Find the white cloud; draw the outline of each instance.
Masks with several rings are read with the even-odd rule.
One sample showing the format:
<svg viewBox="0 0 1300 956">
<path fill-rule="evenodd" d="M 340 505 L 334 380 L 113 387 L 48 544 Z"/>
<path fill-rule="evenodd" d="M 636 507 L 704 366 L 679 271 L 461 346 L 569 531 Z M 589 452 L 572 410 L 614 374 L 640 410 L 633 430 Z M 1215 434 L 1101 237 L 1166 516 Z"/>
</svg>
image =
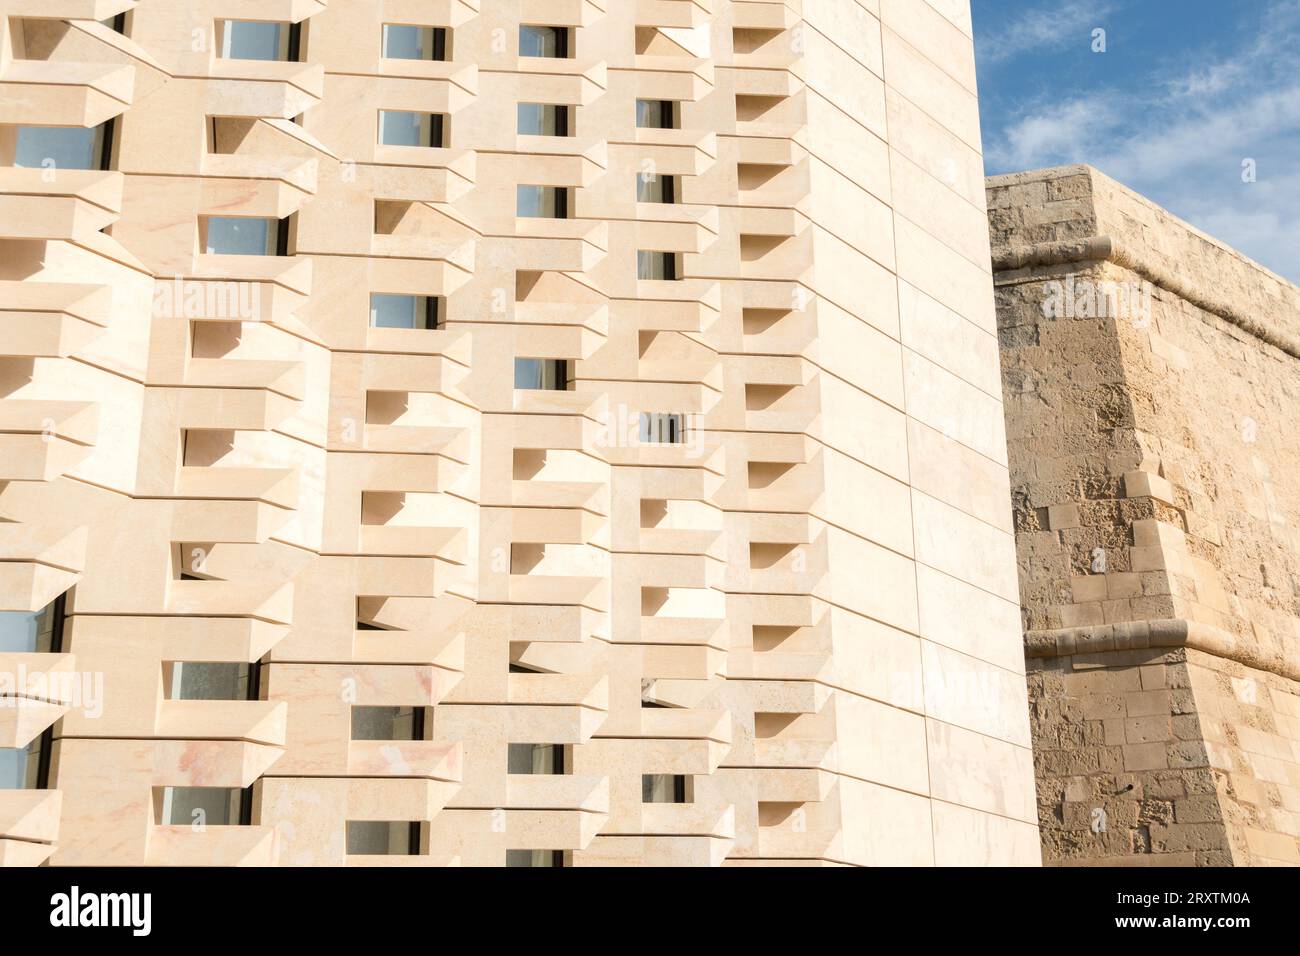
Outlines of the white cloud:
<svg viewBox="0 0 1300 956">
<path fill-rule="evenodd" d="M 1103 26 L 1101 20 L 1114 10 L 1112 3 L 1095 0 L 1071 0 L 1039 9 L 1012 9 L 1002 25 L 982 31 L 979 39 L 986 61 L 1003 61 L 1032 50 L 1042 52 L 1058 49 L 1071 43 L 1091 44 L 1091 29 Z"/>
<path fill-rule="evenodd" d="M 1270 28 L 1234 54 L 1187 69 L 1154 71 L 1140 88 L 1101 89 L 1061 102 L 1042 94 L 999 131 L 986 131 L 986 166 L 994 173 L 1079 162 L 1088 163 L 1293 281 L 1300 281 L 1300 84 L 1289 52 L 1300 24 L 1300 0 L 1275 4 L 1263 17 Z M 1241 182 L 1242 161 L 1247 158 L 1257 161 L 1257 182 Z"/>
</svg>

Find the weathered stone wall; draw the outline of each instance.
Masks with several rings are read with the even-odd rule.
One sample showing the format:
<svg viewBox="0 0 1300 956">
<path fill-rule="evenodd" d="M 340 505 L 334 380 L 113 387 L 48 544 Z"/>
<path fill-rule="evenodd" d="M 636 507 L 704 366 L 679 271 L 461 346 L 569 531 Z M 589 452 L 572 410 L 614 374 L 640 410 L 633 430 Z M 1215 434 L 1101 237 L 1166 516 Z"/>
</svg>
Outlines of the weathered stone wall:
<svg viewBox="0 0 1300 956">
<path fill-rule="evenodd" d="M 1203 864 L 1300 862 L 1300 684 L 1300 482 L 1300 445 L 1294 435 L 1300 403 L 1300 291 L 1092 169 L 1073 167 L 992 178 L 988 183 L 1013 495 L 1044 855 L 1047 862 Z"/>
</svg>

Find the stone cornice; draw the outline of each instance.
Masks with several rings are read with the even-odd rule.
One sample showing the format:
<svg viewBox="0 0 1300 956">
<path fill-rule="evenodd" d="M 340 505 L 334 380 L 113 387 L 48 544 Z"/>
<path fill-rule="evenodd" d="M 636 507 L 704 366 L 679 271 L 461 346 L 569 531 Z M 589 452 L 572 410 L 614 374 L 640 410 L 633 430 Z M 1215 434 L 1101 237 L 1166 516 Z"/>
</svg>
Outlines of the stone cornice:
<svg viewBox="0 0 1300 956">
<path fill-rule="evenodd" d="M 1300 358 L 1300 341 L 1283 331 L 1271 328 L 1217 296 L 1211 281 L 1190 281 L 1143 257 L 1141 252 L 1109 235 L 1100 235 L 1081 239 L 1053 241 L 1023 246 L 1004 247 L 995 251 L 991 259 L 994 273 L 1037 267 L 1048 267 L 1075 263 L 1108 261 L 1131 271 L 1157 286 L 1214 315 L 1294 357 Z"/>
<path fill-rule="evenodd" d="M 1147 621 L 1132 621 L 1104 625 L 1032 631 L 1025 633 L 1025 653 L 1027 658 L 1044 658 L 1103 652 L 1186 647 L 1293 680 L 1300 680 L 1300 654 L 1291 647 L 1268 653 L 1255 642 L 1198 622 L 1181 619 L 1160 619 Z"/>
</svg>

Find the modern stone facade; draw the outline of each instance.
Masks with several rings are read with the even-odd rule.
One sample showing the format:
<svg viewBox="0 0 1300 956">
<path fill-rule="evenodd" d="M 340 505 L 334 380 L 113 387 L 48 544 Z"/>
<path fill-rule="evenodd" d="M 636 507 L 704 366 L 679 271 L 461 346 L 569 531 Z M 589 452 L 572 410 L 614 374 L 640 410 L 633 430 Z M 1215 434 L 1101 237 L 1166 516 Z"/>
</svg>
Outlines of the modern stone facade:
<svg viewBox="0 0 1300 956">
<path fill-rule="evenodd" d="M 30 774 L 0 793 L 0 863 L 406 865 L 1033 864 L 1039 860 L 969 12 L 965 0 L 137 0 L 0 0 L 0 607 L 5 608 L 0 697 L 0 756 Z M 53 159 L 50 127 L 64 127 L 89 169 Z"/>
<path fill-rule="evenodd" d="M 1044 862 L 1051 863 L 1246 865 L 1300 863 L 1300 443 L 1300 290 L 1089 167 L 1069 167 L 994 177 L 987 182 L 990 215 Z"/>
</svg>

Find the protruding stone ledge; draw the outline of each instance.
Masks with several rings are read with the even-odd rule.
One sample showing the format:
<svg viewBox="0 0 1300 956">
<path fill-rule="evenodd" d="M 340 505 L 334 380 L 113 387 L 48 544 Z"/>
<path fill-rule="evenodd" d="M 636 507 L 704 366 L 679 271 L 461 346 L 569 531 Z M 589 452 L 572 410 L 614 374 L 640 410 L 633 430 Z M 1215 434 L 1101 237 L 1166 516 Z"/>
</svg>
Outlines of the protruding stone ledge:
<svg viewBox="0 0 1300 956">
<path fill-rule="evenodd" d="M 1186 647 L 1294 680 L 1300 680 L 1300 653 L 1291 647 L 1269 653 L 1252 641 L 1214 627 L 1183 619 L 1159 619 L 1025 632 L 1025 655 L 1030 659 L 1056 657 L 1090 653 Z"/>
<path fill-rule="evenodd" d="M 1160 288 L 1176 295 L 1193 305 L 1234 325 L 1251 335 L 1295 357 L 1300 358 L 1300 341 L 1284 331 L 1270 328 L 1251 315 L 1236 308 L 1219 298 L 1208 286 L 1198 282 L 1190 282 L 1145 258 L 1139 250 L 1135 250 L 1108 234 L 1079 239 L 1061 240 L 1022 246 L 1008 246 L 995 251 L 992 258 L 993 271 L 997 273 L 1036 267 L 1046 267 L 1084 262 L 1108 261 L 1133 272 Z"/>
</svg>

